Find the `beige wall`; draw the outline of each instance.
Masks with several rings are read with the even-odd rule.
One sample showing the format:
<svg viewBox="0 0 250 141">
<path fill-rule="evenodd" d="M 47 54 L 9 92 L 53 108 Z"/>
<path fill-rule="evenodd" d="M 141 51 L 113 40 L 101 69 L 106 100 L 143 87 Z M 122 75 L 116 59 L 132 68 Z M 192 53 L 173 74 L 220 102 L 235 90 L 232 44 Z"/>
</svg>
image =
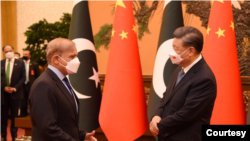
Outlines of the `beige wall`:
<svg viewBox="0 0 250 141">
<path fill-rule="evenodd" d="M 16 4 L 17 10 L 17 46 L 18 50 L 17 51 L 22 54 L 23 52 L 23 48 L 27 47 L 26 46 L 25 42 L 26 40 L 26 36 L 24 36 L 24 32 L 28 29 L 28 27 L 34 23 L 39 22 L 37 21 L 42 20 L 45 18 L 48 22 L 52 22 L 59 21 L 61 16 L 65 13 L 72 13 L 73 1 L 17 1 L 17 6 Z"/>
<path fill-rule="evenodd" d="M 2 14 L 0 9 L 0 43 L 1 47 L 0 51 L 1 49 L 0 54 L 0 59 L 1 61 L 3 57 L 2 46 Z M 0 2 L 0 8 L 1 6 L 1 0 Z"/>
</svg>

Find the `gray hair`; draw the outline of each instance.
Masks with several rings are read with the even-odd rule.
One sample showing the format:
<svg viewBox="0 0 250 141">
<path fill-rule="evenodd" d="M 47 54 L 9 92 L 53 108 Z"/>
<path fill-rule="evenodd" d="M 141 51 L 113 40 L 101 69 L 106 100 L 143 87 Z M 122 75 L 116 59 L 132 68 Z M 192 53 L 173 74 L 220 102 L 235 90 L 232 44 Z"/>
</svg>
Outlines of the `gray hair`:
<svg viewBox="0 0 250 141">
<path fill-rule="evenodd" d="M 75 46 L 75 43 L 68 39 L 64 38 L 55 38 L 57 39 L 53 39 L 52 42 L 51 40 L 47 46 L 46 53 L 47 54 L 46 57 L 48 64 L 52 63 L 51 62 L 52 57 L 55 55 L 61 55 L 64 51 L 68 50 L 72 47 Z"/>
</svg>

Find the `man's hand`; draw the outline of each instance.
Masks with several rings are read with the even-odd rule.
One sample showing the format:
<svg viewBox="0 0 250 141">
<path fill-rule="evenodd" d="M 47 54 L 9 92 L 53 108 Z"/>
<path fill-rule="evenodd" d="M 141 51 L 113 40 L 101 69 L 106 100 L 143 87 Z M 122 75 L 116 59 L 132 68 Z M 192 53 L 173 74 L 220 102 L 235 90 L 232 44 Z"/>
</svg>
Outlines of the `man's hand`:
<svg viewBox="0 0 250 141">
<path fill-rule="evenodd" d="M 85 140 L 83 141 L 96 141 L 98 140 L 94 137 L 95 131 L 90 132 L 92 133 L 87 133 L 85 137 Z"/>
<path fill-rule="evenodd" d="M 13 88 L 6 86 L 5 85 L 4 91 L 10 94 L 14 93 L 13 92 Z"/>
<path fill-rule="evenodd" d="M 158 136 L 159 132 L 159 130 L 157 126 L 157 124 L 161 121 L 161 117 L 157 116 L 154 116 L 150 124 L 150 130 L 154 136 Z"/>
</svg>

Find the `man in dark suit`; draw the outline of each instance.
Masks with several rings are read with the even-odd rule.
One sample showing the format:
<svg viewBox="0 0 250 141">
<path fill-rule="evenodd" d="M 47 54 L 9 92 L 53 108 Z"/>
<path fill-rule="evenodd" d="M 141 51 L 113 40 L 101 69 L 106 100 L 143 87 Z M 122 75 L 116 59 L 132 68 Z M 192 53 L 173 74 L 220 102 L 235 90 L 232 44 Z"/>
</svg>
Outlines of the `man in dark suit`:
<svg viewBox="0 0 250 141">
<path fill-rule="evenodd" d="M 31 54 L 29 50 L 24 50 L 23 55 L 24 64 L 25 64 L 26 79 L 24 83 L 24 97 L 21 102 L 20 115 L 22 117 L 28 116 L 27 115 L 28 100 L 30 89 L 34 81 L 39 77 L 40 73 L 39 67 L 38 63 L 35 62 L 30 60 L 31 56 Z"/>
<path fill-rule="evenodd" d="M 58 38 L 53 40 L 48 44 L 47 49 L 47 56 L 48 68 L 41 75 L 33 84 L 30 91 L 29 101 L 30 105 L 30 115 L 32 123 L 32 140 L 35 141 L 84 141 L 82 140 L 97 141 L 93 136 L 95 132 L 89 133 L 79 129 L 78 122 L 79 124 L 79 103 L 78 99 L 71 86 L 66 76 L 69 74 L 76 73 L 80 64 L 79 60 L 77 57 L 78 53 L 76 48 L 75 43 L 67 39 L 62 38 Z"/>
<path fill-rule="evenodd" d="M 4 45 L 6 46 L 3 46 L 2 50 L 5 55 L 6 59 L 2 60 L 1 63 L 1 67 L 5 69 L 4 70 L 6 78 L 6 84 L 4 88 L 4 103 L 1 108 L 1 127 L 2 141 L 6 141 L 7 131 L 8 115 L 9 109 L 11 112 L 11 132 L 12 140 L 14 141 L 17 136 L 17 129 L 15 126 L 15 119 L 18 115 L 18 111 L 20 99 L 23 97 L 23 84 L 25 80 L 25 68 L 24 63 L 22 60 L 16 59 L 14 57 L 14 51 L 13 47 L 9 45 Z"/>
<path fill-rule="evenodd" d="M 0 67 L 0 134 L 2 134 L 2 121 L 3 111 L 4 97 L 4 89 L 6 81 L 5 79 L 5 75 L 4 68 L 2 67 Z"/>
<path fill-rule="evenodd" d="M 169 55 L 172 63 L 179 65 L 174 72 L 172 76 L 165 92 L 157 108 L 150 124 L 150 129 L 154 136 L 158 136 L 159 141 L 201 141 L 201 131 L 202 125 L 209 125 L 215 100 L 217 92 L 217 88 L 215 76 L 201 55 L 201 53 L 203 46 L 203 36 L 201 32 L 195 28 L 187 26 L 188 27 L 181 27 L 175 30 L 174 34 L 173 47 L 174 51 Z"/>
</svg>

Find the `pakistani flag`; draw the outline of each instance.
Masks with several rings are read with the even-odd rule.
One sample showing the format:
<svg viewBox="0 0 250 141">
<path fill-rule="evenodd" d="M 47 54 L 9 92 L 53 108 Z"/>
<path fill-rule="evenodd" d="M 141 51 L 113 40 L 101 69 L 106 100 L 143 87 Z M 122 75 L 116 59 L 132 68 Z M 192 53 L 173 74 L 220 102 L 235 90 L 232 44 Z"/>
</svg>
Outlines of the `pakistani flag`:
<svg viewBox="0 0 250 141">
<path fill-rule="evenodd" d="M 168 55 L 171 50 L 173 50 L 172 44 L 173 40 L 173 32 L 179 27 L 183 26 L 183 19 L 181 1 L 165 1 L 164 8 L 163 18 L 161 28 L 158 44 L 158 48 L 154 67 L 153 76 L 150 94 L 149 98 L 148 109 L 147 114 L 148 112 L 148 120 L 151 121 L 151 119 L 154 113 L 156 107 L 159 103 L 160 100 L 163 96 L 163 94 L 166 90 L 171 76 L 177 66 L 178 65 L 173 65 Z"/>
<path fill-rule="evenodd" d="M 69 35 L 69 39 L 73 41 L 76 45 L 78 53 L 78 57 L 81 63 L 77 73 L 69 75 L 69 80 L 75 92 L 79 99 L 80 106 L 79 111 L 79 125 L 80 129 L 83 129 L 89 132 L 98 128 L 99 126 L 98 118 L 99 114 L 101 98 L 100 83 L 98 72 L 96 56 L 93 38 L 90 18 L 88 6 L 88 1 L 78 1 L 74 3 L 74 4 L 72 17 L 70 27 Z"/>
</svg>

